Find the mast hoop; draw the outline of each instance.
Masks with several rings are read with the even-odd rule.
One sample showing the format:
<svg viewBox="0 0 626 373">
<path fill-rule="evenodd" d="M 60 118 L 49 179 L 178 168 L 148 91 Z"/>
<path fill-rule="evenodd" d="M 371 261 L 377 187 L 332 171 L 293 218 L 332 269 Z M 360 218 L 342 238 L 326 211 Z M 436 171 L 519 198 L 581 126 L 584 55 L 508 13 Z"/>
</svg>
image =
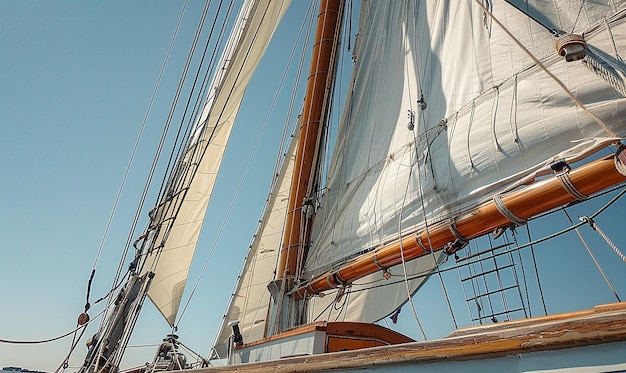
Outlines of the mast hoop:
<svg viewBox="0 0 626 373">
<path fill-rule="evenodd" d="M 519 217 L 512 213 L 504 203 L 502 199 L 502 195 L 495 195 L 493 198 L 494 203 L 498 211 L 506 218 L 514 224 L 520 226 L 526 224 L 527 220 Z"/>
</svg>

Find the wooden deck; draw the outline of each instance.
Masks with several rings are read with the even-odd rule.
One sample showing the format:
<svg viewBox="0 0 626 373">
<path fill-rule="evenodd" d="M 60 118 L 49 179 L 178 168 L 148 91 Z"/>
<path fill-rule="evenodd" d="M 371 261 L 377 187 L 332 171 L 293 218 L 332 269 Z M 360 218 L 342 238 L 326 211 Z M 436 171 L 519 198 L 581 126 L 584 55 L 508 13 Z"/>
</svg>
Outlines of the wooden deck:
<svg viewBox="0 0 626 373">
<path fill-rule="evenodd" d="M 414 365 L 433 362 L 478 360 L 543 351 L 568 349 L 578 347 L 626 341 L 626 302 L 598 306 L 590 310 L 459 329 L 443 339 L 420 342 L 415 342 L 349 351 L 289 358 L 273 361 L 197 369 L 191 372 L 198 373 L 223 372 L 315 372 L 342 369 L 364 369 L 383 366 Z M 623 356 L 626 364 L 626 350 Z"/>
</svg>

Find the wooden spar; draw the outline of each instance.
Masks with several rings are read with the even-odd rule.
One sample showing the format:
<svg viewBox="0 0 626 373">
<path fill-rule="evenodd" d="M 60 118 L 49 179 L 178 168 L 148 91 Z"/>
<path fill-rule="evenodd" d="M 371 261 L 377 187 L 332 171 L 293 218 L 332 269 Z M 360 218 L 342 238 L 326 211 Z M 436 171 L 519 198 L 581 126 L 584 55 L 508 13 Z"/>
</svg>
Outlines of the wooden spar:
<svg viewBox="0 0 626 373">
<path fill-rule="evenodd" d="M 410 235 L 350 261 L 335 271 L 325 273 L 293 290 L 292 295 L 298 299 L 336 288 L 343 284 L 348 284 L 365 276 L 401 263 L 403 255 L 405 261 L 415 259 L 443 249 L 450 248 L 449 244 L 459 240 L 459 237 L 468 240 L 487 234 L 498 228 L 510 226 L 512 222 L 500 212 L 495 202 L 491 201 L 482 205 L 455 219 L 454 224 L 450 222 L 437 224 L 426 231 Z M 502 196 L 501 200 L 508 211 L 520 219 L 527 219 L 576 200 L 574 196 L 565 190 L 557 176 L 539 181 L 520 190 L 514 191 Z M 591 195 L 609 187 L 626 182 L 626 175 L 621 174 L 616 167 L 616 162 L 626 157 L 626 150 L 622 147 L 616 156 L 609 156 L 584 165 L 569 172 L 569 178 L 577 190 L 586 195 Z"/>
<path fill-rule="evenodd" d="M 298 258 L 302 256 L 306 247 L 306 232 L 301 232 L 302 220 L 302 210 L 305 199 L 313 181 L 310 177 L 319 136 L 321 118 L 327 89 L 327 81 L 332 68 L 331 59 L 334 45 L 337 37 L 340 8 L 343 0 L 323 0 L 320 5 L 320 9 L 309 77 L 307 81 L 307 86 L 303 112 L 299 132 L 299 139 L 289 200 L 283 242 L 276 277 L 278 279 L 296 274 Z"/>
</svg>

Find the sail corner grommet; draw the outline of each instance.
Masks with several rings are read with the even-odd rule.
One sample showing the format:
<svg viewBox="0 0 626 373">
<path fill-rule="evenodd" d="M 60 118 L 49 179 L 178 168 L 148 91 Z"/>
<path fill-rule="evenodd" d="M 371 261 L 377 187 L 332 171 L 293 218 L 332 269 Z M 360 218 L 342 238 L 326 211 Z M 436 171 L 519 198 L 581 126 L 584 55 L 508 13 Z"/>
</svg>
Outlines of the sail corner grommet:
<svg viewBox="0 0 626 373">
<path fill-rule="evenodd" d="M 555 43 L 555 47 L 558 54 L 564 57 L 567 62 L 571 62 L 579 60 L 586 56 L 586 44 L 584 36 L 570 33 L 558 37 Z"/>
</svg>

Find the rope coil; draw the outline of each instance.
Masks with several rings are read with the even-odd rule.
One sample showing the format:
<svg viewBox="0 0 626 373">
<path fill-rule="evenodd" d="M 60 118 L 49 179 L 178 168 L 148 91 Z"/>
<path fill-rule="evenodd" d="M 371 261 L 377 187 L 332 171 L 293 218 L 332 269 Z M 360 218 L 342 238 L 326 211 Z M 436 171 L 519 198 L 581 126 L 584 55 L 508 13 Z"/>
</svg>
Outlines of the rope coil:
<svg viewBox="0 0 626 373">
<path fill-rule="evenodd" d="M 583 49 L 586 48 L 586 41 L 582 35 L 574 34 L 566 34 L 561 36 L 556 39 L 555 46 L 557 53 L 561 56 L 566 56 L 568 52 L 567 51 L 567 47 L 578 46 L 582 47 Z"/>
</svg>

